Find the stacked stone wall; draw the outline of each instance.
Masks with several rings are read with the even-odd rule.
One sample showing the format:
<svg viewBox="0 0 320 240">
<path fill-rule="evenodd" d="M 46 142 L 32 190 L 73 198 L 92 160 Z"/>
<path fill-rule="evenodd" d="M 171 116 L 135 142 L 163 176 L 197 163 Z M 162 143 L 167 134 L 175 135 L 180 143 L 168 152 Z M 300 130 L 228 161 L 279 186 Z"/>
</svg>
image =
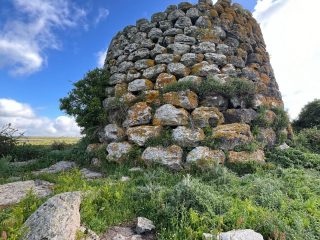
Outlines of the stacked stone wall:
<svg viewBox="0 0 320 240">
<path fill-rule="evenodd" d="M 210 166 L 216 162 L 234 161 L 236 155 L 240 159 L 251 159 L 263 161 L 263 148 L 273 146 L 279 139 L 279 129 L 273 129 L 272 125 L 277 117 L 273 109 L 283 109 L 283 103 L 273 71 L 260 28 L 251 13 L 237 4 L 233 4 L 228 0 L 220 0 L 214 6 L 210 0 L 199 0 L 198 4 L 182 3 L 170 6 L 164 11 L 152 15 L 151 20 L 145 19 L 138 20 L 135 26 L 128 26 L 116 35 L 110 44 L 105 62 L 105 68 L 110 71 L 110 86 L 106 90 L 107 97 L 103 104 L 108 114 L 108 122 L 99 135 L 102 142 L 108 143 L 107 150 L 111 160 L 119 161 L 131 151 L 134 145 L 141 148 L 142 159 L 148 162 L 159 162 L 174 168 L 180 168 L 186 163 L 195 162 Z M 252 153 L 236 150 L 258 141 L 260 149 Z M 262 116 L 262 107 L 266 124 L 254 133 L 256 119 Z M 149 143 L 165 135 L 168 139 L 166 144 L 153 145 Z M 226 160 L 226 155 L 232 156 Z M 282 133 L 287 132 L 283 128 Z"/>
</svg>

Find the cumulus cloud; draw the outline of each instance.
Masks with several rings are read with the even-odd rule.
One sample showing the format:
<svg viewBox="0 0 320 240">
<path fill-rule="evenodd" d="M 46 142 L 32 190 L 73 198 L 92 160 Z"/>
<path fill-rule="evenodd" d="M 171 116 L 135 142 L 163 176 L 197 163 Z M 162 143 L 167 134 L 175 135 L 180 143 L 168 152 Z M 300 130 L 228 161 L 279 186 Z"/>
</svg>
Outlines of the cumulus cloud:
<svg viewBox="0 0 320 240">
<path fill-rule="evenodd" d="M 104 62 L 106 57 L 107 51 L 106 49 L 100 51 L 96 54 L 97 58 L 97 64 L 99 68 L 102 68 L 104 66 Z"/>
<path fill-rule="evenodd" d="M 46 117 L 37 116 L 37 115 L 34 111 L 30 105 L 16 101 L 12 99 L 8 99 L 2 98 L 0 101 L 0 127 L 10 123 L 14 127 L 20 131 L 25 133 L 25 136 L 80 136 L 80 129 L 73 118 L 66 116 L 60 116 L 54 119 L 50 119 Z"/>
<path fill-rule="evenodd" d="M 96 17 L 94 22 L 95 22 L 96 25 L 100 23 L 102 21 L 109 16 L 110 13 L 108 9 L 104 8 L 99 8 L 97 17 Z"/>
<path fill-rule="evenodd" d="M 84 10 L 79 8 L 67 0 L 34 0 L 30 1 L 22 0 L 12 0 L 11 3 L 14 10 L 12 16 L 8 17 L 0 30 L 0 68 L 8 68 L 11 73 L 20 75 L 33 73 L 41 68 L 46 62 L 46 57 L 44 53 L 45 49 L 60 49 L 60 43 L 55 33 L 55 29 L 64 29 L 76 26 L 85 17 L 86 13 Z"/>
<path fill-rule="evenodd" d="M 316 98 L 320 98 L 320 92 L 319 94 L 320 85 L 318 69 L 320 61 L 320 34 L 318 10 L 320 7 L 320 1 L 316 0 L 295 1 L 293 0 L 258 0 L 255 10 L 253 14 L 260 24 L 262 29 L 275 73 L 282 93 L 286 108 L 288 108 L 291 117 L 296 118 L 304 105 Z"/>
</svg>

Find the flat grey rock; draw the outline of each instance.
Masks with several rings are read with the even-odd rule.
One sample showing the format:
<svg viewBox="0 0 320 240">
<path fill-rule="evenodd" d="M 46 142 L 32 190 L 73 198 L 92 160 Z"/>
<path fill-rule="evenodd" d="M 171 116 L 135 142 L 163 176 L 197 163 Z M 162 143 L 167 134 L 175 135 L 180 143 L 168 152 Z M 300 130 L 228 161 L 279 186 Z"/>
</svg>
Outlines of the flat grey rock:
<svg viewBox="0 0 320 240">
<path fill-rule="evenodd" d="M 80 214 L 79 210 L 81 201 L 81 192 L 67 192 L 55 196 L 49 199 L 49 200 L 39 207 L 39 209 L 30 216 L 27 220 L 24 225 L 26 231 L 21 240 L 42 240 L 46 239 L 55 240 L 72 240 L 76 238 L 76 234 L 80 227 Z"/>
<path fill-rule="evenodd" d="M 246 229 L 242 230 L 234 230 L 227 232 L 219 234 L 217 238 L 219 239 L 217 240 L 264 240 L 262 235 L 250 229 Z"/>
<path fill-rule="evenodd" d="M 76 164 L 73 162 L 63 161 L 61 161 L 47 168 L 39 170 L 40 171 L 34 171 L 33 174 L 37 175 L 47 173 L 52 174 L 66 171 L 71 170 L 71 169 L 76 167 Z"/>
<path fill-rule="evenodd" d="M 103 176 L 103 174 L 98 172 L 92 171 L 86 168 L 84 168 L 80 170 L 81 174 L 87 179 L 93 179 L 102 178 Z"/>
<path fill-rule="evenodd" d="M 29 181 L 22 181 L 10 183 L 2 185 L 0 185 L 0 208 L 8 206 L 19 203 L 27 194 L 30 190 L 38 197 L 45 197 L 51 194 L 52 190 L 53 184 L 45 181 L 35 180 L 36 181 L 31 180 Z"/>
</svg>

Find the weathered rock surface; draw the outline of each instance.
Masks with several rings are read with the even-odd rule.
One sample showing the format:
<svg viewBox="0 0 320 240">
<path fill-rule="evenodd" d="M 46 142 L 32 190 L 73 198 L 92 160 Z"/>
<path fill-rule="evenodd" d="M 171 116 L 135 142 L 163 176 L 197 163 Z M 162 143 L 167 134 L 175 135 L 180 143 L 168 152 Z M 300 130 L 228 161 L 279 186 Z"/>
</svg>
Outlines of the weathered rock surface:
<svg viewBox="0 0 320 240">
<path fill-rule="evenodd" d="M 154 116 L 153 123 L 155 125 L 170 126 L 174 126 L 187 125 L 188 123 L 189 117 L 189 113 L 185 110 L 181 108 L 177 108 L 170 104 L 165 104 L 156 110 L 156 112 Z"/>
<path fill-rule="evenodd" d="M 150 122 L 152 118 L 151 110 L 153 110 L 144 102 L 139 102 L 132 106 L 128 111 L 127 117 L 124 123 L 122 124 L 126 127 L 130 127 L 134 126 L 147 124 L 150 123 Z"/>
<path fill-rule="evenodd" d="M 186 91 L 172 92 L 167 93 L 163 95 L 163 101 L 168 104 L 171 104 L 177 107 L 181 107 L 186 109 L 188 110 L 195 109 L 198 105 L 198 98 L 197 94 L 189 90 Z"/>
<path fill-rule="evenodd" d="M 123 140 L 125 136 L 125 132 L 124 129 L 120 127 L 116 124 L 108 124 L 101 133 L 100 136 L 102 142 L 106 142 L 119 141 Z"/>
<path fill-rule="evenodd" d="M 219 144 L 219 148 L 223 149 L 224 150 L 231 150 L 238 146 L 249 143 L 254 139 L 250 130 L 250 126 L 246 124 L 242 124 L 236 123 L 234 124 L 230 124 L 220 125 L 217 127 L 213 129 L 213 140 L 217 142 Z"/>
<path fill-rule="evenodd" d="M 189 152 L 186 159 L 187 164 L 188 163 L 194 163 L 198 166 L 202 168 L 214 167 L 218 164 L 220 164 L 224 163 L 225 159 L 225 155 L 223 151 L 219 150 L 213 150 L 207 147 L 198 147 Z"/>
<path fill-rule="evenodd" d="M 174 129 L 172 134 L 172 138 L 175 142 L 177 144 L 180 146 L 185 147 L 194 147 L 198 145 L 200 141 L 204 140 L 205 136 L 204 131 L 200 128 L 188 128 L 184 126 L 181 126 Z"/>
<path fill-rule="evenodd" d="M 40 171 L 34 171 L 33 173 L 34 175 L 45 174 L 53 174 L 61 172 L 68 171 L 76 167 L 76 164 L 73 162 L 63 161 L 61 161 L 47 168 L 39 170 Z"/>
<path fill-rule="evenodd" d="M 140 234 L 149 233 L 147 232 L 152 232 L 155 228 L 155 227 L 152 221 L 146 218 L 142 217 L 138 217 L 137 219 L 137 223 L 135 231 L 136 231 L 136 233 Z"/>
<path fill-rule="evenodd" d="M 194 110 L 191 115 L 192 117 L 192 122 L 194 125 L 194 126 L 203 128 L 206 127 L 215 127 L 223 123 L 224 123 L 224 119 L 223 115 L 217 108 L 213 107 L 199 107 Z"/>
<path fill-rule="evenodd" d="M 130 141 L 140 146 L 144 146 L 147 140 L 154 137 L 159 136 L 159 135 L 161 131 L 161 126 L 137 126 L 139 127 L 128 128 L 127 133 L 129 140 Z"/>
<path fill-rule="evenodd" d="M 102 178 L 103 176 L 103 174 L 98 172 L 93 171 L 86 168 L 81 169 L 80 171 L 84 178 L 89 179 L 93 179 Z"/>
<path fill-rule="evenodd" d="M 81 196 L 80 192 L 70 192 L 57 195 L 49 199 L 49 200 L 39 207 L 39 209 L 30 216 L 27 220 L 24 225 L 26 232 L 21 239 L 30 240 L 56 239 L 62 240 L 66 240 L 75 239 L 77 230 L 80 228 L 80 215 L 79 211 L 81 200 Z"/>
<path fill-rule="evenodd" d="M 218 237 L 219 240 L 263 240 L 263 236 L 260 234 L 252 230 L 248 229 L 244 230 L 235 230 L 219 234 Z"/>
<path fill-rule="evenodd" d="M 80 238 L 79 240 L 100 240 L 100 237 L 94 232 L 88 228 L 84 226 L 81 226 L 79 230 L 81 233 L 85 235 L 85 236 Z"/>
<path fill-rule="evenodd" d="M 54 185 L 54 184 L 45 181 L 37 180 L 32 180 L 28 181 L 22 181 L 10 183 L 2 185 L 0 185 L 0 208 L 9 206 L 20 202 L 27 194 L 31 189 L 33 193 L 34 194 L 40 198 L 48 196 L 52 193 L 52 189 Z"/>
<path fill-rule="evenodd" d="M 230 151 L 228 155 L 228 162 L 233 163 L 245 162 L 252 161 L 263 163 L 265 162 L 265 156 L 263 151 L 261 150 L 257 150 L 257 151 L 250 153 L 252 152 L 238 152 Z"/>
<path fill-rule="evenodd" d="M 183 151 L 181 147 L 174 145 L 171 146 L 166 148 L 164 147 L 149 147 L 143 152 L 142 157 L 143 160 L 148 163 L 159 163 L 170 168 L 177 170 L 181 169 Z"/>
<path fill-rule="evenodd" d="M 132 146 L 130 143 L 126 142 L 113 142 L 108 145 L 106 151 L 107 149 L 108 155 L 108 159 L 112 161 L 121 161 L 130 151 L 132 147 Z"/>
</svg>

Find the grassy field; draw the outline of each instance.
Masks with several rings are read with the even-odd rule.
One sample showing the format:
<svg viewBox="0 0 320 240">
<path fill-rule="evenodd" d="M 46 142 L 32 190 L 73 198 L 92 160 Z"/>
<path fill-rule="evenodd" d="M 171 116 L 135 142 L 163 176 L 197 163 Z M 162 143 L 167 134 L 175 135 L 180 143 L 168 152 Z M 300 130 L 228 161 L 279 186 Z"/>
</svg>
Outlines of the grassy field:
<svg viewBox="0 0 320 240">
<path fill-rule="evenodd" d="M 77 143 L 80 139 L 79 137 L 23 137 L 19 139 L 19 143 L 22 144 L 41 145 L 50 145 L 55 142 L 62 142 L 68 144 L 73 144 Z"/>
</svg>

